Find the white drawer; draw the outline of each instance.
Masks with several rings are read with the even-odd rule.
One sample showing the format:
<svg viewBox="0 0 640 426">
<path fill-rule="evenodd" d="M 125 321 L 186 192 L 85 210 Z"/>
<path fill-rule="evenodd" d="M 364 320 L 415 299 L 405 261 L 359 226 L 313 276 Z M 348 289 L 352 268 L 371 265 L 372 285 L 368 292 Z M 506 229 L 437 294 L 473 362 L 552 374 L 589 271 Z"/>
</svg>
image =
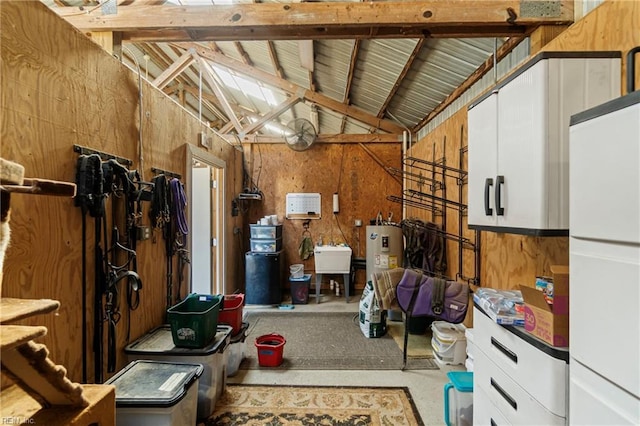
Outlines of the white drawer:
<svg viewBox="0 0 640 426">
<path fill-rule="evenodd" d="M 491 401 L 488 396 L 481 387 L 475 385 L 473 395 L 473 424 L 480 426 L 499 426 L 510 425 L 510 424 L 499 410 Z"/>
<path fill-rule="evenodd" d="M 483 351 L 507 375 L 522 386 L 532 396 L 551 412 L 558 416 L 565 417 L 568 410 L 568 365 L 566 361 L 555 358 L 532 345 L 504 327 L 497 324 L 476 308 L 474 308 L 474 342 L 478 352 Z M 478 369 L 476 362 L 474 369 Z"/>
<path fill-rule="evenodd" d="M 545 408 L 517 383 L 491 361 L 484 352 L 478 351 L 474 360 L 474 391 L 479 388 L 485 392 L 494 406 L 501 412 L 509 423 L 521 425 L 565 425 L 566 421 L 565 416 L 558 416 Z M 529 368 L 536 369 L 534 365 Z"/>
<path fill-rule="evenodd" d="M 569 419 L 571 424 L 580 425 L 640 425 L 640 399 L 636 398 L 619 387 L 588 369 L 575 360 L 571 358 L 570 371 L 570 404 Z"/>
</svg>

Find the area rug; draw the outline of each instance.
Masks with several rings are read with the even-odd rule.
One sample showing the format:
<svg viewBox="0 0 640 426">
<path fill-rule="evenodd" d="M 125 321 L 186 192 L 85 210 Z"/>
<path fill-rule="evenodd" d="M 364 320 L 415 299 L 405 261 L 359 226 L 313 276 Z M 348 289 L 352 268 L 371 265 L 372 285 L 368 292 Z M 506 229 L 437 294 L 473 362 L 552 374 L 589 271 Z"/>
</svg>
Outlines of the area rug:
<svg viewBox="0 0 640 426">
<path fill-rule="evenodd" d="M 401 369 L 403 365 L 402 352 L 401 348 L 389 334 L 379 338 L 366 338 L 359 328 L 358 314 L 343 312 L 328 313 L 324 312 L 258 311 L 246 313 L 245 321 L 249 323 L 246 358 L 242 362 L 239 368 L 244 370 L 263 368 L 320 370 L 386 370 Z M 277 367 L 260 367 L 257 350 L 255 343 L 255 338 L 272 333 L 281 334 L 286 340 L 283 350 L 283 363 Z M 432 356 L 410 357 L 406 369 L 440 369 Z"/>
<path fill-rule="evenodd" d="M 318 387 L 300 386 L 275 386 L 228 384 L 224 393 L 217 402 L 215 411 L 203 425 L 207 426 L 230 425 L 270 426 L 283 425 L 330 425 L 339 426 L 382 425 L 424 425 L 418 413 L 410 393 L 406 387 L 370 387 L 322 386 Z"/>
</svg>

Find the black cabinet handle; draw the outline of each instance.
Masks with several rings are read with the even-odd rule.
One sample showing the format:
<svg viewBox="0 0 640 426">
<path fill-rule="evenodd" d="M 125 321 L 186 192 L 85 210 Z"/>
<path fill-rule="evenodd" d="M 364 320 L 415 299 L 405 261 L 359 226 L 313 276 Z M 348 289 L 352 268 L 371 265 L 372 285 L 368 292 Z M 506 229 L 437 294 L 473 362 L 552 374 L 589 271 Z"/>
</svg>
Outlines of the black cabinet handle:
<svg viewBox="0 0 640 426">
<path fill-rule="evenodd" d="M 504 208 L 502 207 L 501 198 L 501 188 L 505 181 L 504 176 L 500 175 L 498 175 L 496 179 L 495 194 L 496 213 L 499 217 L 504 215 Z"/>
<path fill-rule="evenodd" d="M 489 201 L 490 187 L 493 186 L 493 179 L 491 178 L 486 178 L 485 182 L 484 195 L 484 201 L 485 215 L 488 216 L 492 216 L 493 214 L 493 210 L 489 205 Z"/>
<path fill-rule="evenodd" d="M 491 386 L 498 392 L 513 409 L 517 411 L 517 403 L 502 387 L 497 384 L 493 378 L 491 378 L 490 381 Z"/>
<path fill-rule="evenodd" d="M 510 359 L 516 364 L 517 364 L 518 360 L 518 358 L 516 354 L 494 338 L 495 337 L 491 337 L 491 344 L 495 347 L 506 356 Z"/>
</svg>

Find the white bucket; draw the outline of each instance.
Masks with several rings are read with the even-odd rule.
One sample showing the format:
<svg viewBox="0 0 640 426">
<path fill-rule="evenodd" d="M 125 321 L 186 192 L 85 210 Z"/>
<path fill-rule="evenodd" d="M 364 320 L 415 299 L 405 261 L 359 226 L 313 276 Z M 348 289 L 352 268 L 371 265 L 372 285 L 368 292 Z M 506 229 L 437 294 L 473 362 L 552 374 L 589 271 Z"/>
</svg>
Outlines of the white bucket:
<svg viewBox="0 0 640 426">
<path fill-rule="evenodd" d="M 294 264 L 290 266 L 290 274 L 291 278 L 302 278 L 304 274 L 304 265 L 302 264 Z"/>
</svg>

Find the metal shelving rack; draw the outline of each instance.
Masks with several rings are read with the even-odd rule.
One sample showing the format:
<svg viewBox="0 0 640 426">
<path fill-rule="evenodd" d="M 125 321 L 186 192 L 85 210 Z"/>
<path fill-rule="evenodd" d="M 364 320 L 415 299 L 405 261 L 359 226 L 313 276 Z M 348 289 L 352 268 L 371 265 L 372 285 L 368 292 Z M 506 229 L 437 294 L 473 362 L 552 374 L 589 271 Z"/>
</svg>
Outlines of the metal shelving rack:
<svg viewBox="0 0 640 426">
<path fill-rule="evenodd" d="M 463 156 L 468 153 L 468 146 L 461 146 L 459 150 L 459 164 L 457 168 L 448 166 L 444 157 L 430 161 L 413 157 L 406 157 L 402 162 L 410 171 L 391 169 L 392 173 L 404 179 L 408 182 L 415 182 L 418 189 L 404 189 L 401 197 L 390 195 L 386 199 L 408 206 L 431 211 L 433 222 L 436 216 L 442 216 L 442 230 L 435 230 L 431 228 L 421 227 L 426 231 L 435 233 L 444 238 L 458 243 L 458 272 L 455 279 L 476 285 L 480 285 L 480 231 L 474 231 L 475 235 L 473 240 L 463 236 L 463 217 L 467 215 L 468 206 L 462 202 L 463 187 L 468 181 L 468 172 L 463 169 Z M 468 277 L 463 274 L 463 249 L 472 250 L 474 255 L 474 277 Z M 452 209 L 458 211 L 458 234 L 446 232 L 447 209 Z M 454 201 L 447 198 L 446 177 L 455 179 L 458 190 L 458 201 Z M 461 126 L 461 141 L 465 129 Z M 435 157 L 435 145 L 433 151 Z M 420 226 L 417 222 L 414 226 Z"/>
</svg>

